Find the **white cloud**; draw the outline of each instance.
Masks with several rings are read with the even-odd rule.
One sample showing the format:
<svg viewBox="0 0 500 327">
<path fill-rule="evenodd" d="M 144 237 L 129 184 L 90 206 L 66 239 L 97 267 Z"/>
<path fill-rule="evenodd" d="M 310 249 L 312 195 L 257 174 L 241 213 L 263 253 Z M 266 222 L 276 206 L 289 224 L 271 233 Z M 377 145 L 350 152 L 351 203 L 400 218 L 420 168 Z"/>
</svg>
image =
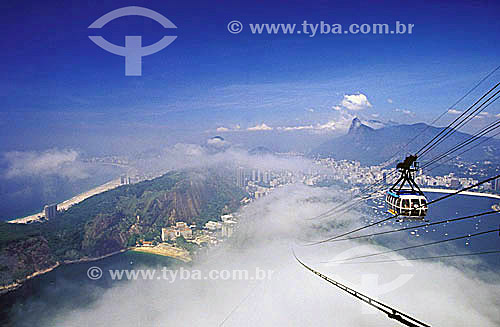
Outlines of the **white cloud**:
<svg viewBox="0 0 500 327">
<path fill-rule="evenodd" d="M 346 129 L 346 131 L 348 127 L 345 125 L 343 120 L 336 121 L 332 120 L 322 124 L 317 124 L 315 127 L 315 129 L 321 131 L 321 130 L 326 131 L 337 131 L 340 129 Z M 349 123 L 350 125 L 350 120 Z"/>
<path fill-rule="evenodd" d="M 454 114 L 460 114 L 463 112 L 458 110 L 452 109 L 451 109 L 447 111 L 449 112 L 447 113 Z"/>
<path fill-rule="evenodd" d="M 415 113 L 409 110 L 405 109 L 398 109 L 400 108 L 394 110 L 397 112 L 402 113 L 409 116 L 415 116 Z"/>
<path fill-rule="evenodd" d="M 62 150 L 52 149 L 41 152 L 31 151 L 26 152 L 18 151 L 8 152 L 3 155 L 8 165 L 5 175 L 5 177 L 10 178 L 28 176 L 34 176 L 57 175 L 73 179 L 80 179 L 88 177 L 88 175 L 83 168 L 82 163 L 78 159 L 79 155 L 77 151 L 69 149 Z"/>
<path fill-rule="evenodd" d="M 273 130 L 273 128 L 269 126 L 264 123 L 260 124 L 259 126 L 259 124 L 253 127 L 250 127 L 246 129 L 249 131 L 268 131 Z"/>
<path fill-rule="evenodd" d="M 500 119 L 500 112 L 498 115 L 497 113 L 495 117 L 499 117 Z"/>
<path fill-rule="evenodd" d="M 313 163 L 307 159 L 301 158 L 292 159 L 277 157 L 271 154 L 267 155 L 264 161 L 260 156 L 254 156 L 249 154 L 247 148 L 241 148 L 237 145 L 230 146 L 230 142 L 222 140 L 217 141 L 218 137 L 214 137 L 210 143 L 208 147 L 195 144 L 178 143 L 174 146 L 166 147 L 159 156 L 155 156 L 147 161 L 140 169 L 147 172 L 152 171 L 156 172 L 161 171 L 167 171 L 179 169 L 183 169 L 227 165 L 241 166 L 251 168 L 257 168 L 265 170 L 280 168 L 294 171 L 301 170 L 308 170 Z M 212 151 L 214 147 L 222 151 Z M 133 164 L 140 164 L 141 161 L 139 161 Z"/>
<path fill-rule="evenodd" d="M 489 117 L 492 115 L 488 112 L 481 112 L 479 113 L 473 118 L 478 119 L 482 119 L 488 117 Z"/>
<path fill-rule="evenodd" d="M 315 111 L 313 108 L 309 108 L 309 109 L 306 110 L 310 112 L 311 112 L 311 113 Z"/>
<path fill-rule="evenodd" d="M 360 93 L 361 94 L 344 95 L 344 97 L 341 103 L 342 106 L 349 110 L 357 111 L 360 110 L 372 107 L 372 105 L 364 94 Z"/>
<path fill-rule="evenodd" d="M 394 101 L 390 98 L 388 98 L 387 101 L 388 103 L 392 104 L 393 102 Z"/>
<path fill-rule="evenodd" d="M 341 106 L 339 105 L 334 105 L 336 106 L 332 106 L 333 111 L 334 110 L 339 111 L 341 110 Z"/>
<path fill-rule="evenodd" d="M 160 325 L 166 321 L 171 325 L 186 326 L 190 325 L 217 326 L 224 322 L 224 326 L 321 326 L 325 325 L 346 326 L 384 326 L 393 324 L 385 314 L 374 310 L 366 311 L 368 306 L 327 283 L 308 271 L 294 260 L 289 246 L 305 238 L 318 238 L 335 235 L 359 226 L 358 212 L 353 211 L 322 220 L 322 226 L 334 226 L 329 230 L 323 232 L 304 219 L 321 213 L 337 204 L 323 200 L 338 197 L 339 193 L 321 188 L 309 188 L 302 185 L 294 185 L 277 189 L 268 196 L 254 202 L 241 210 L 240 227 L 232 240 L 212 249 L 205 257 L 201 255 L 188 267 L 183 267 L 186 272 L 201 271 L 204 276 L 212 270 L 223 271 L 248 270 L 251 277 L 256 270 L 274 271 L 269 280 L 207 279 L 186 278 L 181 280 L 179 268 L 171 273 L 177 273 L 177 280 L 130 280 L 113 287 L 90 289 L 95 294 L 88 306 L 76 307 L 70 310 L 42 302 L 31 305 L 46 306 L 53 314 L 39 326 L 84 326 L 90 324 L 111 327 L 149 325 Z M 339 254 L 352 254 L 356 251 L 367 254 L 389 249 L 366 242 L 348 241 L 313 247 L 294 246 L 297 256 L 315 269 L 370 296 L 377 298 L 433 325 L 446 326 L 498 326 L 499 281 L 492 271 L 489 276 L 469 270 L 472 261 L 450 261 L 433 261 L 414 261 L 404 264 L 341 265 L 323 264 L 318 262 L 337 259 Z M 401 275 L 411 275 L 410 279 L 398 288 L 392 287 Z M 403 254 L 395 254 L 381 259 L 404 259 Z M 401 240 L 393 236 L 391 246 L 395 247 Z M 131 269 L 146 269 L 134 263 Z M 22 322 L 27 318 L 18 313 L 18 319 Z"/>
<path fill-rule="evenodd" d="M 355 116 L 345 111 L 341 110 L 341 114 L 337 118 L 328 120 L 327 122 L 314 124 L 294 126 L 289 126 L 279 127 L 276 129 L 283 131 L 292 131 L 309 130 L 316 133 L 321 132 L 334 132 L 343 133 L 347 131 L 351 124 Z"/>
<path fill-rule="evenodd" d="M 312 125 L 306 125 L 302 126 L 297 126 L 283 127 L 279 127 L 276 129 L 286 131 L 305 130 L 310 130 L 314 129 L 314 126 Z"/>
<path fill-rule="evenodd" d="M 286 131 L 298 131 L 302 130 L 321 131 L 336 131 L 347 130 L 348 127 L 350 123 L 350 121 L 348 122 L 347 127 L 344 121 L 337 121 L 331 120 L 325 123 L 319 123 L 315 125 L 306 125 L 292 126 L 280 127 L 276 128 L 279 130 Z"/>
<path fill-rule="evenodd" d="M 241 131 L 241 126 L 238 124 L 228 127 L 222 126 L 216 128 L 215 131 L 218 132 L 222 133 L 229 132 L 236 132 Z"/>
<path fill-rule="evenodd" d="M 173 157 L 180 157 L 184 159 L 187 157 L 185 156 L 192 157 L 199 157 L 203 155 L 205 155 L 205 150 L 199 145 L 195 144 L 181 143 L 177 143 L 170 152 L 169 154 Z"/>
</svg>

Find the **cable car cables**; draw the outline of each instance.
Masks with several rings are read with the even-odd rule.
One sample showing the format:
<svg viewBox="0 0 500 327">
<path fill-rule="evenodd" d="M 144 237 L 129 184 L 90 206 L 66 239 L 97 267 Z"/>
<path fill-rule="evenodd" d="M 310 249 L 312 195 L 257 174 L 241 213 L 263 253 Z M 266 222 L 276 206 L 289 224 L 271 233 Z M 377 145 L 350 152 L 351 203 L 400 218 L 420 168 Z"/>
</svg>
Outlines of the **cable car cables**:
<svg viewBox="0 0 500 327">
<path fill-rule="evenodd" d="M 335 242 L 351 240 L 366 238 L 376 236 L 390 234 L 410 230 L 415 230 L 419 228 L 432 226 L 444 224 L 454 222 L 475 218 L 487 215 L 496 214 L 500 214 L 497 210 L 493 210 L 489 211 L 467 216 L 443 220 L 430 223 L 427 223 L 419 225 L 401 228 L 397 229 L 368 234 L 350 237 L 331 240 L 331 242 Z"/>
<path fill-rule="evenodd" d="M 308 266 L 300 260 L 292 249 L 293 254 L 295 259 L 305 268 L 326 281 L 331 284 L 354 297 L 379 310 L 385 313 L 389 318 L 397 321 L 407 326 L 414 327 L 429 327 L 431 326 L 414 318 L 392 307 L 374 299 L 351 288 L 315 270 Z"/>
<path fill-rule="evenodd" d="M 331 237 L 327 239 L 306 244 L 303 246 L 309 246 L 316 245 L 332 241 L 333 240 L 341 238 L 365 229 L 393 219 L 399 216 L 399 214 L 389 217 L 357 228 L 348 232 L 343 233 L 339 235 Z M 427 203 L 427 206 L 443 200 L 452 196 L 454 196 L 483 184 L 500 177 L 500 173 L 499 175 L 494 176 L 479 182 L 475 184 L 468 187 L 463 188 L 453 193 L 448 194 Z M 416 208 L 417 209 L 420 207 Z"/>
<path fill-rule="evenodd" d="M 325 261 L 321 263 L 330 263 L 332 262 L 339 263 L 352 260 L 370 257 L 377 256 L 390 253 L 398 252 L 406 250 L 424 247 L 443 243 L 462 239 L 466 239 L 487 234 L 500 231 L 500 228 L 479 232 L 441 240 L 420 244 L 405 247 L 401 248 L 388 250 L 370 254 L 352 257 L 344 259 L 331 261 Z"/>
</svg>

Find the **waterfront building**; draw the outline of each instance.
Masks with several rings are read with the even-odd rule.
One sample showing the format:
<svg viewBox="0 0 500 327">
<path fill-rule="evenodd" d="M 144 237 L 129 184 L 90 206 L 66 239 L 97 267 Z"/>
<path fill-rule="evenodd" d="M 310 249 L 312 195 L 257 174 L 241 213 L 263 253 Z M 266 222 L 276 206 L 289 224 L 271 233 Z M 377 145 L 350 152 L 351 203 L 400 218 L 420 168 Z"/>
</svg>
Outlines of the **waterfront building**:
<svg viewBox="0 0 500 327">
<path fill-rule="evenodd" d="M 222 237 L 230 237 L 234 232 L 237 222 L 232 220 L 227 220 L 222 223 Z"/>
<path fill-rule="evenodd" d="M 50 205 L 45 205 L 44 208 L 44 214 L 46 219 L 51 219 L 56 217 L 57 213 L 57 204 L 52 204 Z"/>
<path fill-rule="evenodd" d="M 246 186 L 245 176 L 245 172 L 244 168 L 240 167 L 239 166 L 236 170 L 236 175 L 237 185 L 242 188 Z"/>
</svg>

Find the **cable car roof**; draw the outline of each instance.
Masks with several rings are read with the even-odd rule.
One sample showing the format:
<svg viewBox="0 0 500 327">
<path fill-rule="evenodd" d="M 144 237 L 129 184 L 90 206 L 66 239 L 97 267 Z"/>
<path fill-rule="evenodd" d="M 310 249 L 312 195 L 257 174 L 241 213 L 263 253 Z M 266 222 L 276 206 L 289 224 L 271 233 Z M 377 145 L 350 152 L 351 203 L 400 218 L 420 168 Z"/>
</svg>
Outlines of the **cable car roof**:
<svg viewBox="0 0 500 327">
<path fill-rule="evenodd" d="M 423 196 L 416 191 L 412 190 L 403 190 L 394 192 L 390 190 L 386 192 L 393 197 L 398 197 L 407 195 L 412 196 L 424 197 L 425 199 L 425 196 Z"/>
</svg>

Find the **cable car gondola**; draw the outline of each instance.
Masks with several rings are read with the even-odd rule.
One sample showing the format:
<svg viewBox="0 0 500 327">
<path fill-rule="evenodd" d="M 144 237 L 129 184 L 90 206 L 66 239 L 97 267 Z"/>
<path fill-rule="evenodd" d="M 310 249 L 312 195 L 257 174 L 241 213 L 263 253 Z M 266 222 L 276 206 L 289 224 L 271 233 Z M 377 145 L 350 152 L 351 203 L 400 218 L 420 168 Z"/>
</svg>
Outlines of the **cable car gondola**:
<svg viewBox="0 0 500 327">
<path fill-rule="evenodd" d="M 414 180 L 414 174 L 418 169 L 417 156 L 410 155 L 402 162 L 397 164 L 397 168 L 401 173 L 401 175 L 395 184 L 387 191 L 386 198 L 387 209 L 391 214 L 399 216 L 403 218 L 423 219 L 427 213 L 427 199 Z M 408 186 L 404 187 L 406 183 Z"/>
</svg>

